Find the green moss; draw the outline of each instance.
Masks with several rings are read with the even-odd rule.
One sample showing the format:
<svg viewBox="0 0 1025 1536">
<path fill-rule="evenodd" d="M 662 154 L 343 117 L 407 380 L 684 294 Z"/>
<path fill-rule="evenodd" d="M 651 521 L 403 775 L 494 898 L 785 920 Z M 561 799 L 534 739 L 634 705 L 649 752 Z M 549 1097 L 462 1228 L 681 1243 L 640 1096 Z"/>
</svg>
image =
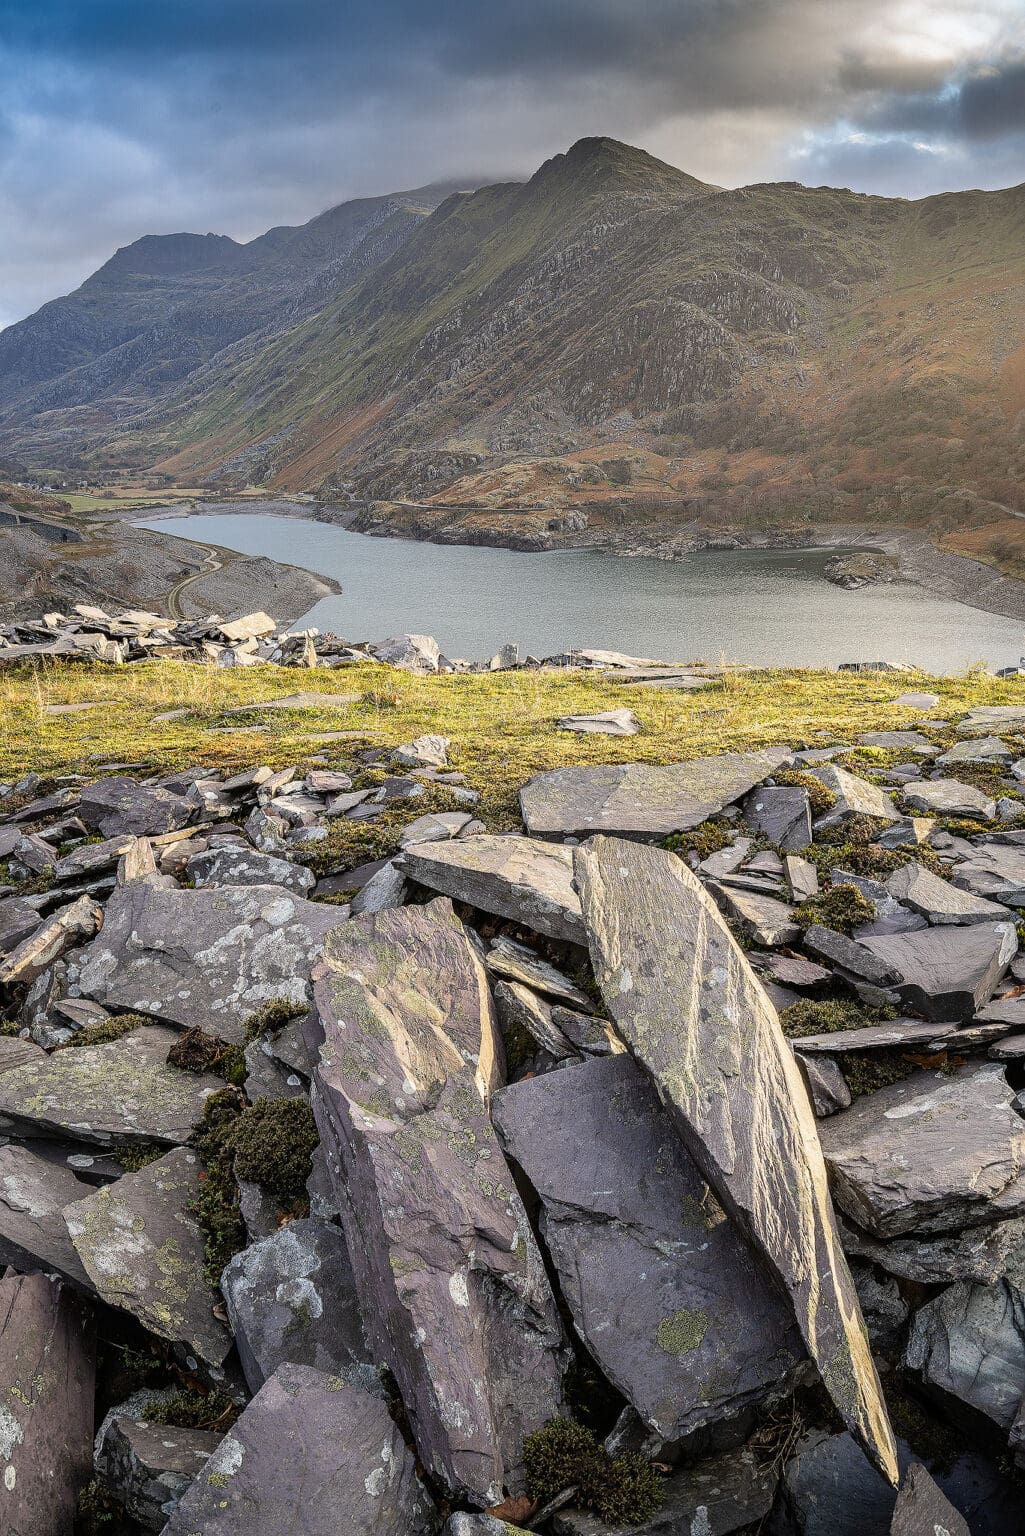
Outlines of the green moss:
<svg viewBox="0 0 1025 1536">
<path fill-rule="evenodd" d="M 798 769 L 779 770 L 773 774 L 773 782 L 778 785 L 801 787 L 807 791 L 813 817 L 824 815 L 834 807 L 836 800 L 835 794 L 811 772 Z"/>
<path fill-rule="evenodd" d="M 339 817 L 330 823 L 327 838 L 296 850 L 295 858 L 313 871 L 318 878 L 354 869 L 364 864 L 391 857 L 399 851 L 401 832 L 412 819 L 431 812 L 450 811 L 458 804 L 451 792 L 445 788 L 424 783 L 422 794 L 410 799 L 399 799 L 386 802 L 380 807 L 380 815 L 371 821 L 352 821 Z"/>
<path fill-rule="evenodd" d="M 138 1144 L 127 1144 L 109 1149 L 112 1155 L 126 1172 L 136 1172 L 162 1156 L 169 1149 L 156 1143 L 140 1143 Z"/>
<path fill-rule="evenodd" d="M 207 1034 L 200 1027 L 193 1027 L 180 1035 L 168 1052 L 167 1060 L 170 1065 L 195 1074 L 214 1074 L 237 1086 L 241 1086 L 247 1074 L 244 1052 L 240 1046 L 227 1044 Z"/>
<path fill-rule="evenodd" d="M 246 1234 L 239 1208 L 239 1192 L 234 1170 L 234 1154 L 231 1141 L 233 1128 L 245 1109 L 244 1095 L 236 1088 L 227 1088 L 211 1096 L 206 1102 L 203 1117 L 193 1137 L 193 1143 L 205 1163 L 198 1195 L 190 1208 L 204 1235 L 207 1277 L 214 1286 L 219 1285 L 221 1273 L 231 1258 L 245 1246 Z"/>
<path fill-rule="evenodd" d="M 792 1039 L 867 1027 L 895 1016 L 895 1010 L 891 1008 L 869 1009 L 847 998 L 834 998 L 817 1000 L 803 999 L 782 1010 L 779 1016 L 784 1035 Z"/>
<path fill-rule="evenodd" d="M 852 1097 L 856 1098 L 873 1092 L 886 1085 L 904 1080 L 914 1072 L 918 1064 L 896 1051 L 882 1051 L 870 1053 L 845 1053 L 838 1056 L 838 1063 Z"/>
<path fill-rule="evenodd" d="M 875 842 L 879 836 L 891 823 L 886 819 L 857 814 L 844 818 L 838 825 L 824 829 L 817 834 L 817 840 L 820 844 L 833 847 L 844 846 L 864 847 Z"/>
<path fill-rule="evenodd" d="M 670 1316 L 663 1318 L 658 1325 L 656 1337 L 658 1345 L 665 1353 L 677 1356 L 690 1352 L 699 1347 L 708 1329 L 709 1321 L 707 1314 L 701 1310 L 683 1309 Z"/>
<path fill-rule="evenodd" d="M 306 1184 L 311 1172 L 311 1157 L 319 1141 L 312 1110 L 304 1099 L 259 1099 L 242 1113 L 232 1128 L 231 1141 L 235 1154 L 235 1172 L 238 1179 L 255 1182 L 283 1202 L 303 1201 L 306 1197 Z"/>
<path fill-rule="evenodd" d="M 269 1001 L 246 1019 L 244 1026 L 245 1039 L 252 1041 L 263 1035 L 277 1035 L 290 1023 L 305 1016 L 309 1009 L 304 1005 L 282 998 Z"/>
<path fill-rule="evenodd" d="M 213 1391 L 209 1393 L 182 1389 L 165 1400 L 147 1407 L 144 1416 L 146 1422 L 176 1427 L 226 1431 L 236 1421 L 240 1410 L 224 1393 Z"/>
<path fill-rule="evenodd" d="M 108 1019 L 94 1025 L 86 1026 L 76 1031 L 64 1048 L 95 1046 L 118 1040 L 153 1021 L 135 1012 L 112 1016 Z"/>
<path fill-rule="evenodd" d="M 707 820 L 691 830 L 674 834 L 667 839 L 665 846 L 668 850 L 682 854 L 693 852 L 702 860 L 730 845 L 738 830 L 734 824 L 722 819 Z"/>
<path fill-rule="evenodd" d="M 94 1478 L 79 1492 L 72 1536 L 120 1536 L 138 1527 L 128 1524 L 122 1508 L 102 1484 Z"/>
<path fill-rule="evenodd" d="M 794 911 L 794 919 L 804 929 L 820 924 L 841 933 L 849 935 L 856 927 L 873 921 L 876 915 L 875 905 L 864 896 L 856 885 L 849 883 L 839 883 L 800 904 Z"/>
<path fill-rule="evenodd" d="M 613 1525 L 636 1525 L 649 1518 L 659 1509 L 665 1495 L 661 1478 L 644 1457 L 632 1452 L 613 1458 L 598 1441 L 592 1431 L 569 1419 L 555 1418 L 528 1437 L 524 1444 L 523 1456 L 529 1493 L 543 1504 L 570 1486 L 577 1488 L 575 1504 Z"/>
</svg>

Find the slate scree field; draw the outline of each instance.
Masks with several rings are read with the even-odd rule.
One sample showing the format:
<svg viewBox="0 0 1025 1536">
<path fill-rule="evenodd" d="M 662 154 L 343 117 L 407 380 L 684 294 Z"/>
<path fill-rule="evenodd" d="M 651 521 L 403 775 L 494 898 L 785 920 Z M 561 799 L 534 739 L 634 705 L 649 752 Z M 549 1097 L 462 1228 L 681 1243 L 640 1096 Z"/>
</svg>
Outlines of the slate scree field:
<svg viewBox="0 0 1025 1536">
<path fill-rule="evenodd" d="M 148 235 L 0 336 L 0 1536 L 1014 1536 L 1025 1531 L 1025 689 L 1015 655 L 937 675 L 863 653 L 835 672 L 600 648 L 591 634 L 546 657 L 494 635 L 483 661 L 445 655 L 444 633 L 328 633 L 304 617 L 334 584 L 295 566 L 145 529 L 144 514 L 265 509 L 370 535 L 546 552 L 583 546 L 673 560 L 700 550 L 834 548 L 836 605 L 863 586 L 918 582 L 963 607 L 968 662 L 973 607 L 1025 616 L 1025 187 L 904 199 L 782 181 L 724 190 L 610 138 L 584 138 L 523 181 L 457 183 L 353 201 L 244 243 L 216 234 Z"/>
</svg>

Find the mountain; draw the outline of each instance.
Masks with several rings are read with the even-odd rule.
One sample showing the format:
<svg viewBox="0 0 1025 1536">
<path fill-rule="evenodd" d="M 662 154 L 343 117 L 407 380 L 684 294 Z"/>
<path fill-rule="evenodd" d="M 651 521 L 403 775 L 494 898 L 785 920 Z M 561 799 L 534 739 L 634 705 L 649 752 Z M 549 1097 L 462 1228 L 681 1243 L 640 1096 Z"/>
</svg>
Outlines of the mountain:
<svg viewBox="0 0 1025 1536">
<path fill-rule="evenodd" d="M 448 195 L 426 217 L 391 200 L 335 210 L 343 226 L 333 267 L 296 250 L 298 240 L 318 242 L 314 229 L 272 233 L 244 248 L 208 237 L 160 255 L 168 271 L 104 270 L 63 304 L 80 322 L 91 285 L 139 297 L 148 312 L 144 351 L 161 325 L 160 290 L 192 292 L 163 323 L 189 356 L 187 374 L 167 358 L 124 374 L 139 393 L 125 411 L 112 378 L 131 339 L 94 357 L 72 325 L 61 336 L 73 366 L 61 370 L 46 311 L 15 328 L 51 368 L 43 384 L 13 389 L 13 332 L 0 335 L 0 448 L 25 459 L 67 444 L 88 464 L 147 463 L 185 480 L 339 490 L 394 504 L 379 515 L 412 532 L 488 537 L 558 525 L 565 511 L 602 529 L 681 524 L 698 517 L 734 528 L 819 520 L 901 519 L 956 533 L 1025 508 L 1025 189 L 949 194 L 913 202 L 782 182 L 724 191 L 611 139 L 586 139 L 544 164 L 530 180 Z M 277 276 L 284 266 L 303 295 L 283 304 Z M 268 317 L 235 339 L 233 329 L 263 303 Z M 205 316 L 218 345 L 178 319 Z"/>
</svg>

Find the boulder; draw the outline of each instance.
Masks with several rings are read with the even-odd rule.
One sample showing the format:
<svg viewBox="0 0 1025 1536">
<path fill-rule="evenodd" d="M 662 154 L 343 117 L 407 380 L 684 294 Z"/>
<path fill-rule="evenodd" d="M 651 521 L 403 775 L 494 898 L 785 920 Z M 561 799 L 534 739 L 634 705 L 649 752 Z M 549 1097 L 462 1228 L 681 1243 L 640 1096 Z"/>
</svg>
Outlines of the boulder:
<svg viewBox="0 0 1025 1536">
<path fill-rule="evenodd" d="M 79 814 L 87 826 L 99 832 L 108 839 L 124 835 L 140 836 L 165 833 L 185 827 L 197 819 L 198 806 L 183 796 L 154 785 L 143 784 L 130 777 L 115 775 L 82 789 Z"/>
<path fill-rule="evenodd" d="M 597 982 L 622 1039 L 650 1074 L 687 1147 L 711 1189 L 754 1246 L 790 1301 L 806 1344 L 840 1413 L 888 1479 L 897 1482 L 894 1444 L 852 1279 L 839 1243 L 814 1116 L 795 1059 L 768 998 L 709 897 L 682 861 L 664 850 L 597 837 L 576 851 L 575 869 Z"/>
<path fill-rule="evenodd" d="M 430 1536 L 437 1526 L 433 1506 L 416 1473 L 414 1461 L 382 1400 L 307 1366 L 283 1364 L 260 1389 L 180 1501 L 164 1531 L 164 1536 L 260 1536 L 296 1531 L 305 1536 Z"/>
<path fill-rule="evenodd" d="M 231 1348 L 231 1336 L 213 1312 L 218 1297 L 205 1278 L 203 1235 L 189 1211 L 200 1189 L 199 1155 L 188 1148 L 177 1148 L 134 1173 L 125 1173 L 119 1180 L 68 1206 L 64 1213 L 67 1228 L 87 1274 L 103 1300 L 132 1314 L 148 1329 L 215 1368 L 221 1367 Z"/>
<path fill-rule="evenodd" d="M 942 1493 L 922 1463 L 914 1463 L 908 1469 L 901 1484 L 890 1530 L 890 1536 L 972 1536 L 968 1524 Z"/>
<path fill-rule="evenodd" d="M 829 810 L 817 818 L 815 825 L 818 831 L 840 825 L 848 817 L 857 815 L 893 822 L 901 819 L 889 795 L 874 784 L 828 762 L 810 766 L 808 770 L 835 796 L 835 803 Z"/>
<path fill-rule="evenodd" d="M 0 1075 L 0 1130 L 14 1130 L 22 1136 L 55 1136 L 105 1145 L 156 1141 L 172 1145 L 186 1143 L 201 1118 L 207 1097 L 224 1086 L 222 1079 L 183 1071 L 167 1065 L 167 1053 L 178 1037 L 174 1031 L 158 1026 L 146 1026 L 107 1044 L 63 1050 Z"/>
<path fill-rule="evenodd" d="M 968 1020 L 989 1000 L 1017 949 L 1017 936 L 1011 922 L 981 923 L 965 927 L 943 927 L 879 937 L 867 937 L 860 942 L 885 968 L 898 978 L 893 984 L 900 998 L 910 1010 L 937 1021 Z"/>
<path fill-rule="evenodd" d="M 492 1115 L 506 1151 L 530 1181 L 543 1204 L 543 1234 L 579 1335 L 605 1374 L 659 1438 L 672 1441 L 737 1412 L 780 1387 L 806 1352 L 789 1308 L 769 1284 L 731 1221 L 727 1218 L 680 1141 L 649 1077 L 633 1059 L 621 1054 L 512 1084 L 496 1095 Z"/>
<path fill-rule="evenodd" d="M 1017 1288 L 1003 1279 L 990 1287 L 966 1281 L 956 1282 L 919 1310 L 913 1321 L 904 1361 L 907 1368 L 919 1372 L 930 1386 L 978 1410 L 1009 1436 L 1012 1449 L 1019 1451 L 1025 1434 L 1025 1407 L 1022 1400 L 1025 1381 L 1025 1298 Z"/>
<path fill-rule="evenodd" d="M 224 886 L 276 886 L 304 895 L 312 889 L 316 879 L 306 867 L 255 850 L 243 844 L 213 848 L 196 853 L 188 862 L 186 869 L 187 877 L 196 888 Z"/>
<path fill-rule="evenodd" d="M 0 962 L 0 984 L 31 983 L 72 948 L 93 937 L 103 922 L 103 909 L 88 896 L 81 896 L 75 901 L 61 908 L 20 944 Z"/>
<path fill-rule="evenodd" d="M 450 842 L 421 844 L 406 848 L 400 858 L 401 867 L 410 879 L 486 912 L 514 921 L 549 937 L 581 944 L 586 942 L 579 901 L 572 884 L 572 855 L 569 849 L 523 837 L 485 834 Z"/>
<path fill-rule="evenodd" d="M 212 1431 L 147 1422 L 142 1411 L 137 1417 L 127 1412 L 129 1402 L 109 1412 L 96 1438 L 95 1472 L 125 1510 L 146 1532 L 161 1533 L 172 1510 L 219 1444 L 222 1435 Z"/>
<path fill-rule="evenodd" d="M 350 1381 L 366 1383 L 374 1380 L 360 1314 L 352 1267 L 344 1235 L 337 1227 L 316 1219 L 294 1220 L 235 1256 L 222 1272 L 221 1287 L 249 1390 L 255 1394 L 282 1362 L 311 1366 Z"/>
<path fill-rule="evenodd" d="M 433 637 L 420 635 L 405 635 L 387 639 L 369 648 L 377 661 L 411 673 L 437 673 L 441 657 L 438 643 Z"/>
<path fill-rule="evenodd" d="M 904 786 L 903 793 L 906 802 L 912 809 L 938 816 L 992 822 L 996 817 L 996 802 L 974 786 L 951 779 L 910 782 Z"/>
<path fill-rule="evenodd" d="M 0 1280 L 0 1464 L 3 1468 L 2 1527 L 11 1536 L 60 1536 L 73 1530 L 78 1494 L 91 1475 L 95 1371 L 95 1333 L 91 1308 L 60 1282 L 41 1274 L 17 1275 L 12 1272 Z"/>
<path fill-rule="evenodd" d="M 851 1108 L 820 1126 L 820 1136 L 838 1205 L 864 1229 L 883 1239 L 908 1233 L 943 1232 L 1025 1211 L 1025 1122 L 1014 1108 L 1014 1095 L 999 1064 L 985 1062 L 963 1065 L 950 1072 L 922 1070 L 858 1099 Z"/>
<path fill-rule="evenodd" d="M 556 1536 L 724 1536 L 746 1529 L 756 1529 L 773 1504 L 778 1478 L 776 1471 L 761 1460 L 748 1448 L 698 1461 L 666 1479 L 663 1507 L 653 1516 L 640 1524 L 613 1528 L 589 1515 L 570 1508 L 556 1514 L 552 1523 Z"/>
<path fill-rule="evenodd" d="M 922 915 L 933 925 L 960 925 L 1007 920 L 1007 911 L 996 903 L 976 896 L 939 877 L 926 867 L 916 862 L 910 862 L 893 873 L 886 882 L 886 887 L 892 896 Z"/>
<path fill-rule="evenodd" d="M 312 1099 L 337 1194 L 374 1357 L 391 1369 L 399 1384 L 422 1461 L 450 1487 L 483 1507 L 501 1500 L 503 1485 L 520 1482 L 519 1460 L 524 1438 L 559 1410 L 563 1361 L 561 1325 L 538 1251 L 489 1118 L 486 1100 L 500 1081 L 500 1053 L 484 967 L 454 914 L 410 907 L 352 919 L 332 931 L 314 973 L 314 1007 L 308 1037 L 321 1043 Z"/>
<path fill-rule="evenodd" d="M 520 791 L 521 812 L 528 832 L 537 837 L 586 837 L 599 832 L 642 838 L 662 838 L 694 827 L 740 799 L 790 759 L 789 750 L 780 746 L 747 753 L 729 753 L 671 765 L 623 764 L 571 767 L 543 773 L 530 780 Z"/>
<path fill-rule="evenodd" d="M 615 736 L 634 736 L 641 730 L 640 722 L 631 710 L 624 708 L 619 708 L 589 715 L 574 715 L 561 717 L 556 721 L 558 729 L 584 734 L 593 734 Z"/>
<path fill-rule="evenodd" d="M 68 972 L 72 990 L 108 1007 L 142 1011 L 190 1027 L 196 1025 L 231 1043 L 243 1043 L 245 1019 L 269 1000 L 305 1003 L 309 998 L 308 971 L 326 933 L 339 921 L 336 908 L 310 902 L 279 886 L 224 887 L 205 890 L 162 889 L 141 881 L 116 889 L 107 905 L 104 927 L 92 944 L 75 956 L 74 973 Z"/>
<path fill-rule="evenodd" d="M 62 1213 L 67 1206 L 90 1195 L 90 1187 L 80 1181 L 66 1164 L 14 1144 L 0 1146 L 0 1268 L 10 1265 L 24 1274 L 35 1270 L 53 1272 L 87 1290 L 90 1283 L 68 1233 Z"/>
<path fill-rule="evenodd" d="M 811 812 L 808 791 L 798 786 L 781 786 L 763 785 L 748 795 L 744 803 L 745 819 L 753 831 L 767 838 L 770 843 L 786 852 L 799 852 L 812 842 Z"/>
</svg>

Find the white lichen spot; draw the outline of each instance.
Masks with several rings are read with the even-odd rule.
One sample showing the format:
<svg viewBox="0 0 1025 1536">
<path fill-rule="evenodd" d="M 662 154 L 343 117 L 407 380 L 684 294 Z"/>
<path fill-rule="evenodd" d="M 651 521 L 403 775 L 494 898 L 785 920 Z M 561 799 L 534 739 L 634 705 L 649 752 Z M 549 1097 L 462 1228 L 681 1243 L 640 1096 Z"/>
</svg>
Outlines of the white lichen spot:
<svg viewBox="0 0 1025 1536">
<path fill-rule="evenodd" d="M 450 1296 L 455 1305 L 466 1309 L 469 1305 L 469 1299 L 467 1281 L 465 1274 L 461 1272 L 457 1272 L 450 1277 L 448 1287 Z"/>
<path fill-rule="evenodd" d="M 388 1484 L 387 1470 L 383 1466 L 374 1468 L 365 1479 L 364 1486 L 367 1493 L 370 1497 L 377 1498 L 383 1494 Z"/>
<path fill-rule="evenodd" d="M 8 1464 L 5 1469 L 4 1474 L 4 1483 L 5 1487 L 9 1492 L 14 1490 L 16 1485 L 16 1467 L 12 1464 Z"/>
<path fill-rule="evenodd" d="M 620 975 L 618 983 L 618 990 L 620 994 L 624 994 L 632 990 L 633 986 L 633 979 L 629 968 L 624 968 Z"/>
<path fill-rule="evenodd" d="M 245 1449 L 241 1442 L 230 1434 L 225 1437 L 206 1463 L 204 1470 L 206 1474 L 214 1473 L 220 1476 L 233 1476 L 239 1471 L 243 1463 Z"/>
<path fill-rule="evenodd" d="M 23 1442 L 23 1430 L 20 1423 L 5 1405 L 0 1404 L 0 1460 L 9 1461 L 16 1446 Z"/>
</svg>

